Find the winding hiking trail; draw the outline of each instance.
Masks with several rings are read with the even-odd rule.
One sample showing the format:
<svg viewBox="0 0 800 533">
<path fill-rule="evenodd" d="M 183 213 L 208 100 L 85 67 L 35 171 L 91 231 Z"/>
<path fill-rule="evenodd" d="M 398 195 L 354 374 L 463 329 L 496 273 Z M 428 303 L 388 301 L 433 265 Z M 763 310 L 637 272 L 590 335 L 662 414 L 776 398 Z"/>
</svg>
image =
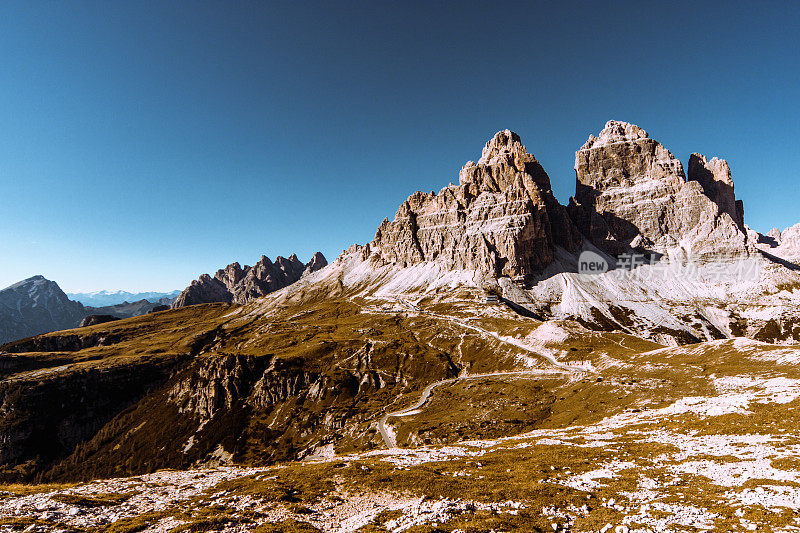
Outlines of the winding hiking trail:
<svg viewBox="0 0 800 533">
<path fill-rule="evenodd" d="M 540 370 L 534 370 L 528 371 L 516 371 L 496 372 L 471 375 L 464 375 L 437 381 L 430 384 L 423 389 L 419 399 L 411 405 L 398 410 L 386 413 L 378 422 L 378 429 L 388 449 L 397 448 L 394 432 L 387 428 L 387 422 L 390 417 L 399 417 L 408 415 L 425 404 L 436 387 L 466 380 L 495 377 L 552 375 L 552 373 Z M 572 376 L 586 373 L 587 370 L 568 365 L 559 361 L 551 354 L 539 351 L 514 338 L 503 336 L 457 318 L 451 316 L 425 311 L 416 306 L 400 299 L 401 304 L 415 312 L 429 315 L 448 321 L 461 327 L 475 331 L 482 336 L 487 336 L 504 343 L 514 346 L 543 358 L 556 368 L 556 373 L 566 373 Z"/>
<path fill-rule="evenodd" d="M 379 420 L 378 427 L 385 444 L 390 449 L 397 448 L 396 440 L 393 432 L 387 429 L 386 423 L 389 417 L 401 417 L 411 414 L 425 404 L 429 398 L 434 388 L 442 385 L 451 384 L 457 382 L 484 378 L 525 376 L 523 377 L 540 376 L 551 376 L 554 374 L 540 371 L 513 371 L 486 373 L 461 376 L 438 381 L 430 384 L 423 389 L 419 399 L 411 405 L 399 410 L 387 413 Z"/>
</svg>

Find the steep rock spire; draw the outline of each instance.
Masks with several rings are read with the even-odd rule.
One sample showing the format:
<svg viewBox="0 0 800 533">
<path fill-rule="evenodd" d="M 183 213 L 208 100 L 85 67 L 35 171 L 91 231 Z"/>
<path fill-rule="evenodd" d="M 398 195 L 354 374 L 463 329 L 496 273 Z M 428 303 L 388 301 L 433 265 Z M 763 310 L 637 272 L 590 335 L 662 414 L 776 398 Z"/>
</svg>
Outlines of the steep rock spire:
<svg viewBox="0 0 800 533">
<path fill-rule="evenodd" d="M 747 238 L 736 207 L 717 208 L 716 199 L 729 200 L 723 193 L 709 195 L 699 180 L 687 180 L 681 163 L 672 153 L 637 126 L 619 121 L 609 121 L 597 137 L 592 136 L 576 153 L 575 163 L 576 179 L 576 196 L 571 200 L 570 214 L 582 233 L 599 246 L 614 254 L 632 248 L 663 252 L 678 249 L 699 255 L 745 251 Z M 719 164 L 720 179 L 724 179 L 723 165 Z"/>
<path fill-rule="evenodd" d="M 530 277 L 554 261 L 555 246 L 574 249 L 580 240 L 564 209 L 552 195 L 549 177 L 533 155 L 528 153 L 519 136 L 508 129 L 497 133 L 487 142 L 477 163 L 469 160 L 459 172 L 459 184 L 446 187 L 436 193 L 415 192 L 401 205 L 392 221 L 384 220 L 369 248 L 385 261 L 405 266 L 435 260 L 450 269 L 475 269 L 491 276 L 504 275 Z"/>
<path fill-rule="evenodd" d="M 688 179 L 700 183 L 706 195 L 717 204 L 720 213 L 728 213 L 742 230 L 744 229 L 744 217 L 743 202 L 735 200 L 734 185 L 730 168 L 726 160 L 715 157 L 708 161 L 703 154 L 694 153 L 689 157 L 688 170 Z"/>
</svg>

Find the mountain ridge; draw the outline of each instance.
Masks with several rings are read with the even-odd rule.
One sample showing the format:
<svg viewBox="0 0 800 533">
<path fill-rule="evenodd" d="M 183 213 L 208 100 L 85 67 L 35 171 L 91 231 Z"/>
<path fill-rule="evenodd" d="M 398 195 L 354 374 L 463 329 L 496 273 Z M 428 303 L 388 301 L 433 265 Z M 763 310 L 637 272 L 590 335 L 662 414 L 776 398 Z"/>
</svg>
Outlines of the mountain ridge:
<svg viewBox="0 0 800 533">
<path fill-rule="evenodd" d="M 86 306 L 93 307 L 103 307 L 125 303 L 131 303 L 143 300 L 147 300 L 153 303 L 164 304 L 164 299 L 174 299 L 180 294 L 181 290 L 176 290 L 164 292 L 154 291 L 132 292 L 121 290 L 99 290 L 101 291 L 81 292 L 66 292 L 67 296 L 74 301 L 77 301 Z"/>
<path fill-rule="evenodd" d="M 278 255 L 274 263 L 264 255 L 252 267 L 247 265 L 243 267 L 237 262 L 232 263 L 223 269 L 218 270 L 213 276 L 203 274 L 180 293 L 172 304 L 173 309 L 204 303 L 237 303 L 242 304 L 294 283 L 304 275 L 309 274 L 327 266 L 327 261 L 321 252 L 316 252 L 308 262 L 304 264 L 293 253 L 288 259 Z"/>
<path fill-rule="evenodd" d="M 500 131 L 486 144 L 477 163 L 466 163 L 459 184 L 445 187 L 438 193 L 414 193 L 400 205 L 394 220 L 381 223 L 372 242 L 350 247 L 327 266 L 303 274 L 295 282 L 261 296 L 246 293 L 240 305 L 221 279 L 231 303 L 188 305 L 160 313 L 25 339 L 0 347 L 8 364 L 0 385 L 8 399 L 5 412 L 23 413 L 22 418 L 0 418 L 7 441 L 0 444 L 0 478 L 44 481 L 137 474 L 162 469 L 239 463 L 253 465 L 345 453 L 377 453 L 391 443 L 398 446 L 444 445 L 475 436 L 504 437 L 541 427 L 558 428 L 619 415 L 631 405 L 618 394 L 618 373 L 633 366 L 658 375 L 662 350 L 714 349 L 722 342 L 760 350 L 800 342 L 800 326 L 797 322 L 800 275 L 784 262 L 774 261 L 753 244 L 762 237 L 739 226 L 722 199 L 728 173 L 716 162 L 709 171 L 715 183 L 687 179 L 680 164 L 666 149 L 630 125 L 609 122 L 606 139 L 622 128 L 621 139 L 590 144 L 579 162 L 576 183 L 596 191 L 564 207 L 552 198 L 547 174 L 512 131 Z M 475 396 L 470 384 L 499 392 L 482 404 L 484 425 L 446 409 L 419 415 L 401 408 L 445 390 L 454 405 L 470 405 Z M 757 280 L 713 279 L 718 264 L 754 260 L 761 270 Z M 624 184 L 636 201 L 655 191 L 659 196 L 647 212 L 664 214 L 658 224 L 638 223 L 641 212 L 617 189 Z M 608 261 L 610 270 L 597 276 L 578 273 L 578 256 L 587 249 Z M 624 253 L 650 254 L 650 262 L 628 272 L 608 250 L 611 245 Z M 664 377 L 664 398 L 680 402 L 685 369 Z M 697 279 L 678 271 L 656 272 L 661 265 L 682 265 L 696 252 Z M 251 272 L 234 263 L 218 274 L 235 286 Z M 587 224 L 604 238 L 596 244 L 578 230 Z M 536 380 L 534 389 L 502 384 L 519 379 Z M 46 411 L 55 391 L 59 391 L 59 412 Z M 485 294 L 500 294 L 499 301 L 490 301 Z"/>
</svg>

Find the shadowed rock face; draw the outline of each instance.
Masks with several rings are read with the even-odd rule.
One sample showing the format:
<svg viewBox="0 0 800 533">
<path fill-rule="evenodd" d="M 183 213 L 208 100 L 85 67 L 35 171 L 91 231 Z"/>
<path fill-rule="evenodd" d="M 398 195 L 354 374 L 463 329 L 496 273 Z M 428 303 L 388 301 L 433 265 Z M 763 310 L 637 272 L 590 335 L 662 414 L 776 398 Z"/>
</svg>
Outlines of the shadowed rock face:
<svg viewBox="0 0 800 533">
<path fill-rule="evenodd" d="M 574 249 L 581 240 L 563 208 L 553 196 L 548 175 L 532 154 L 528 153 L 516 133 L 505 130 L 496 134 L 486 145 L 478 162 L 469 162 L 461 169 L 458 185 L 451 184 L 436 193 L 415 192 L 400 206 L 393 221 L 385 219 L 378 229 L 371 247 L 384 261 L 407 266 L 426 261 L 437 261 L 449 269 L 474 269 L 489 275 L 531 276 L 553 262 L 555 246 Z"/>
<path fill-rule="evenodd" d="M 724 159 L 712 158 L 709 162 L 703 154 L 693 153 L 690 157 L 688 167 L 688 179 L 700 183 L 706 195 L 717 204 L 720 213 L 727 212 L 740 228 L 744 230 L 744 223 L 743 202 L 735 200 L 734 186 L 729 165 Z"/>
<path fill-rule="evenodd" d="M 220 302 L 241 304 L 287 286 L 296 281 L 302 276 L 320 269 L 327 265 L 327 259 L 318 251 L 306 265 L 301 262 L 294 253 L 288 259 L 278 256 L 274 263 L 264 255 L 255 265 L 242 268 L 238 262 L 230 264 L 224 269 L 218 270 L 213 277 L 204 274 L 183 291 L 172 305 L 173 309 L 195 304 Z"/>
<path fill-rule="evenodd" d="M 82 304 L 70 300 L 55 282 L 48 280 L 41 275 L 37 275 L 0 290 L 0 344 L 17 339 L 51 331 L 76 327 L 87 313 Z"/>
<path fill-rule="evenodd" d="M 79 327 L 86 327 L 118 320 L 121 318 L 111 315 L 89 315 L 82 320 Z"/>
<path fill-rule="evenodd" d="M 784 229 L 783 231 L 776 228 L 771 229 L 765 236 L 750 230 L 758 248 L 767 252 L 771 255 L 796 263 L 800 262 L 800 223 L 799 223 Z"/>
<path fill-rule="evenodd" d="M 733 193 L 733 185 L 727 163 L 716 159 L 706 163 L 705 158 L 695 157 L 691 160 L 692 179 L 687 181 L 681 161 L 639 127 L 625 122 L 609 121 L 597 137 L 591 136 L 576 154 L 575 167 L 577 180 L 576 194 L 571 203 L 570 213 L 581 231 L 598 246 L 615 254 L 629 247 L 665 252 L 678 247 L 693 254 L 744 252 L 747 240 L 743 227 L 743 210 L 737 206 Z"/>
</svg>

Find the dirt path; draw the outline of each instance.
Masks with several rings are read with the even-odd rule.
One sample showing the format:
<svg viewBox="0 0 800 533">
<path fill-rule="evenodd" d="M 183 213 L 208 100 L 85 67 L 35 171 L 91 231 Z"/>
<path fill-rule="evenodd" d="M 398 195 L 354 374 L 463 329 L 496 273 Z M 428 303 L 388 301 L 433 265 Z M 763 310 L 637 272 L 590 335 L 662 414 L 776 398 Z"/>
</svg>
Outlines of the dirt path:
<svg viewBox="0 0 800 533">
<path fill-rule="evenodd" d="M 444 385 L 462 381 L 486 378 L 517 377 L 552 377 L 554 375 L 565 374 L 565 372 L 548 372 L 539 370 L 537 371 L 513 371 L 486 373 L 459 376 L 459 377 L 440 380 L 430 384 L 423 389 L 419 399 L 411 405 L 401 409 L 387 413 L 379 420 L 378 427 L 385 444 L 389 449 L 397 448 L 395 436 L 392 431 L 388 430 L 386 424 L 388 418 L 405 416 L 422 407 L 427 401 L 435 388 Z"/>
<path fill-rule="evenodd" d="M 540 370 L 533 371 L 514 371 L 487 373 L 471 375 L 464 375 L 434 382 L 424 388 L 418 400 L 411 405 L 398 410 L 386 413 L 378 422 L 378 429 L 388 449 L 397 448 L 396 437 L 387 422 L 390 417 L 399 417 L 404 416 L 420 408 L 425 404 L 436 387 L 458 381 L 483 378 L 499 377 L 522 376 L 528 377 L 532 376 L 553 375 Z M 452 323 L 459 326 L 476 332 L 483 337 L 490 337 L 502 343 L 506 343 L 543 358 L 554 367 L 556 372 L 567 374 L 574 378 L 587 372 L 586 370 L 574 367 L 560 362 L 552 354 L 538 350 L 514 338 L 500 335 L 455 317 L 426 311 L 411 303 L 400 299 L 399 303 L 411 311 L 417 313 L 426 314 Z"/>
</svg>

